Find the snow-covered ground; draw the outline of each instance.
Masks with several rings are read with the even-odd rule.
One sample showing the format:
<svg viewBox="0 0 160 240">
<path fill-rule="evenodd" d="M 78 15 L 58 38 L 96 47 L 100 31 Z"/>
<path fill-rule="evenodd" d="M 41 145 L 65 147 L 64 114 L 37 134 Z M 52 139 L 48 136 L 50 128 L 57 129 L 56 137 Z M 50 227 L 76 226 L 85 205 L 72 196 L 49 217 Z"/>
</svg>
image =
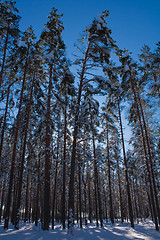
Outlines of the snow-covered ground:
<svg viewBox="0 0 160 240">
<path fill-rule="evenodd" d="M 23 224 L 25 223 L 20 223 L 20 230 L 14 230 L 14 226 L 10 225 L 8 230 L 3 230 L 3 224 L 0 224 L 0 239 L 5 240 L 62 240 L 117 240 L 127 240 L 134 239 L 139 240 L 137 239 L 144 240 L 160 240 L 160 232 L 158 232 L 154 229 L 154 225 L 151 221 L 147 220 L 146 222 L 135 224 L 135 228 L 131 230 L 129 222 L 122 224 L 118 222 L 113 225 L 109 223 L 104 224 L 104 228 L 97 227 L 93 224 L 89 224 L 81 230 L 76 224 L 75 226 L 73 236 L 67 233 L 67 230 L 62 230 L 61 225 L 57 224 L 55 230 L 45 231 L 41 230 L 40 226 L 36 227 L 31 223 Z"/>
</svg>

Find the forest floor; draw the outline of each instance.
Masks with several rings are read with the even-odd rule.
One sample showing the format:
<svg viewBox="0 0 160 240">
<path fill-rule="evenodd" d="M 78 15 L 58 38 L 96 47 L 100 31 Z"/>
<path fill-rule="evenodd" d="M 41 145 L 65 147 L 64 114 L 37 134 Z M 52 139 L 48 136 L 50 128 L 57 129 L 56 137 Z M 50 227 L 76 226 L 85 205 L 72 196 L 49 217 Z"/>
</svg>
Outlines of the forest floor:
<svg viewBox="0 0 160 240">
<path fill-rule="evenodd" d="M 20 230 L 14 230 L 14 226 L 10 224 L 8 230 L 3 230 L 3 223 L 0 224 L 0 240 L 53 240 L 51 239 L 58 240 L 129 240 L 134 239 L 139 240 L 137 239 L 144 240 L 160 240 L 160 233 L 155 230 L 153 222 L 147 219 L 147 221 L 136 224 L 134 229 L 131 228 L 129 223 L 126 222 L 122 224 L 119 221 L 112 225 L 111 223 L 104 223 L 104 226 L 102 228 L 98 227 L 93 223 L 83 227 L 81 230 L 78 225 L 75 225 L 73 235 L 70 235 L 67 230 L 63 230 L 60 224 L 56 224 L 55 229 L 53 230 L 45 231 L 41 230 L 40 225 L 36 227 L 33 223 L 26 223 L 20 222 Z"/>
</svg>

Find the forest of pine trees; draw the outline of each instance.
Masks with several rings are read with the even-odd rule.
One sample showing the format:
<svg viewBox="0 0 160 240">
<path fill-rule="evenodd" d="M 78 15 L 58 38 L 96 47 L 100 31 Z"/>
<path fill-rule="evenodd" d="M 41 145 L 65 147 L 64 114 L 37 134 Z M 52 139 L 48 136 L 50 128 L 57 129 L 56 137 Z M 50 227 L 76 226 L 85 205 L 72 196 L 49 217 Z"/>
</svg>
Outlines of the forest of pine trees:
<svg viewBox="0 0 160 240">
<path fill-rule="evenodd" d="M 38 41 L 31 26 L 23 33 L 19 28 L 20 17 L 14 1 L 0 1 L 0 221 L 4 221 L 4 228 L 8 229 L 10 223 L 19 229 L 19 221 L 40 223 L 43 230 L 54 229 L 55 222 L 59 222 L 72 233 L 75 222 L 79 222 L 80 228 L 94 221 L 101 226 L 107 221 L 114 223 L 119 218 L 121 222 L 128 221 L 134 229 L 134 224 L 147 218 L 151 218 L 155 225 L 155 229 L 159 231 L 160 219 L 160 80 L 160 42 L 155 44 L 155 48 L 152 52 L 149 46 L 143 45 L 137 61 L 133 60 L 130 52 L 126 49 L 122 50 L 111 37 L 111 31 L 107 26 L 108 10 L 98 15 L 88 27 L 84 30 L 82 38 L 78 42 L 74 61 L 70 61 L 67 57 L 65 44 L 62 38 L 64 28 L 61 20 L 62 16 L 54 7 L 51 11 Z M 130 137 L 126 139 L 125 128 L 128 129 Z M 74 64 L 76 71 L 69 70 Z M 103 97 L 104 101 L 99 100 Z"/>
</svg>

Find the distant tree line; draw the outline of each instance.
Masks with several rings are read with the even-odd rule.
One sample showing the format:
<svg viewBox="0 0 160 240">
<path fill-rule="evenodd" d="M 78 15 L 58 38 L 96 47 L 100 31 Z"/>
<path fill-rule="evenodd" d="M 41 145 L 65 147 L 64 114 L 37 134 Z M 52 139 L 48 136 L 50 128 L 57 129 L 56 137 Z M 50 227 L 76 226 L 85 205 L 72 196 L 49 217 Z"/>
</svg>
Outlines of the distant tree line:
<svg viewBox="0 0 160 240">
<path fill-rule="evenodd" d="M 121 50 L 111 36 L 111 32 L 106 22 L 109 12 L 105 11 L 93 20 L 92 24 L 88 26 L 83 33 L 82 39 L 78 43 L 74 63 L 67 58 L 65 44 L 62 38 L 62 33 L 64 29 L 61 19 L 62 15 L 57 13 L 57 9 L 53 8 L 38 41 L 31 26 L 23 33 L 19 28 L 20 17 L 14 1 L 0 1 L 0 200 L 0 221 L 4 219 L 4 228 L 8 229 L 9 221 L 19 230 L 19 220 L 35 222 L 36 227 L 40 221 L 43 230 L 49 230 L 50 222 L 53 230 L 56 222 L 61 222 L 63 228 L 67 227 L 72 234 L 74 222 L 79 223 L 80 228 L 94 221 L 102 227 L 104 223 L 109 221 L 113 223 L 119 218 L 122 223 L 129 220 L 133 228 L 135 220 L 138 222 L 150 217 L 159 231 L 160 219 L 160 81 L 160 42 L 156 44 L 154 52 L 146 44 L 142 47 L 138 62 L 133 60 L 127 49 Z M 127 123 L 130 130 L 129 147 L 127 151 L 124 130 Z M 103 95 L 104 103 L 99 100 Z M 71 71 L 73 64 L 76 71 Z M 112 61 L 115 54 L 116 62 Z M 124 118 L 124 109 L 126 118 Z"/>
</svg>

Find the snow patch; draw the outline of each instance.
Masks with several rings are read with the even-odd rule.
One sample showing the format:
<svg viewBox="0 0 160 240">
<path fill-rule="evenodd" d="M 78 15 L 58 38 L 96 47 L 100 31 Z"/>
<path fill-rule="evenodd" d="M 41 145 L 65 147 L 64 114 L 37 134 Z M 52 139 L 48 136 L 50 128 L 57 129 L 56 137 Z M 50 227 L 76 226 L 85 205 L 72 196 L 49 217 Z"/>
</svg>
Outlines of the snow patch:
<svg viewBox="0 0 160 240">
<path fill-rule="evenodd" d="M 92 24 L 88 24 L 90 25 L 87 25 L 86 30 L 88 31 L 92 28 Z"/>
<path fill-rule="evenodd" d="M 128 66 L 129 65 L 125 65 L 124 70 L 126 72 L 130 70 Z"/>
<path fill-rule="evenodd" d="M 27 47 L 27 45 L 24 41 L 20 41 L 19 46 L 22 47 Z"/>
<path fill-rule="evenodd" d="M 11 223 L 8 230 L 2 228 L 4 223 L 0 223 L 0 239 L 7 240 L 21 240 L 19 239 L 28 240 L 49 240 L 53 239 L 62 240 L 69 240 L 73 239 L 78 240 L 99 240 L 97 239 L 106 240 L 127 240 L 131 239 L 144 240 L 156 240 L 160 239 L 160 233 L 155 230 L 153 222 L 146 220 L 139 223 L 140 224 L 135 224 L 135 228 L 132 229 L 129 222 L 124 222 L 123 224 L 117 221 L 113 226 L 110 222 L 104 224 L 103 228 L 96 227 L 96 223 L 94 220 L 92 224 L 89 223 L 86 227 L 83 221 L 83 229 L 79 228 L 78 224 L 74 224 L 74 231 L 73 236 L 67 232 L 67 229 L 63 230 L 61 225 L 58 223 L 55 224 L 55 228 L 56 229 L 52 230 L 50 225 L 50 231 L 43 231 L 41 228 L 41 223 L 39 222 L 37 227 L 35 227 L 34 223 L 29 223 L 23 224 L 25 223 L 20 222 L 20 229 L 16 231 Z"/>
<path fill-rule="evenodd" d="M 97 26 L 97 30 L 101 30 L 102 29 L 100 24 L 98 22 Z"/>
<path fill-rule="evenodd" d="M 42 31 L 42 33 L 45 32 L 49 32 L 50 31 L 47 26 L 45 26 Z"/>
</svg>

